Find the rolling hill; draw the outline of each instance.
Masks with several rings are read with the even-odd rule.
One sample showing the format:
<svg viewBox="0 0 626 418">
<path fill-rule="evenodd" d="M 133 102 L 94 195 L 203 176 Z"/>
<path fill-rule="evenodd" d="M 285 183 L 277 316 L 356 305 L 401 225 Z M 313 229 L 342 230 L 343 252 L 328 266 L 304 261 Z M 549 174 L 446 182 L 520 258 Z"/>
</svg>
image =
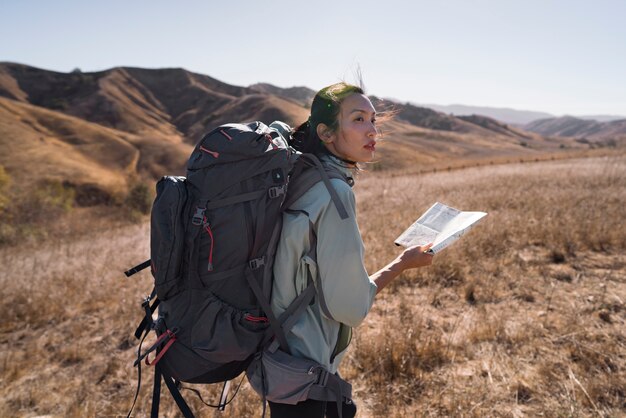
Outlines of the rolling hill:
<svg viewBox="0 0 626 418">
<path fill-rule="evenodd" d="M 586 120 L 569 116 L 564 117 L 543 119 L 532 122 L 524 126 L 524 129 L 543 135 L 578 138 L 593 142 L 609 142 L 626 141 L 626 119 L 616 120 L 605 122 L 600 122 L 593 120 Z"/>
<path fill-rule="evenodd" d="M 543 119 L 553 117 L 553 115 L 544 112 L 540 112 L 507 108 L 503 108 L 480 106 L 473 106 L 457 104 L 449 105 L 423 104 L 420 106 L 428 107 L 443 113 L 452 114 L 456 116 L 461 115 L 469 115 L 476 114 L 486 116 L 497 120 L 504 123 L 522 125 L 539 119 Z"/>
<path fill-rule="evenodd" d="M 31 184 L 50 179 L 60 180 L 75 187 L 99 188 L 108 194 L 125 191 L 131 179 L 141 178 L 153 180 L 165 174 L 182 174 L 188 154 L 203 133 L 223 122 L 262 120 L 267 123 L 279 119 L 293 125 L 306 119 L 313 91 L 305 87 L 283 88 L 260 83 L 249 87 L 234 86 L 204 75 L 178 68 L 150 69 L 119 67 L 100 72 L 84 73 L 77 70 L 70 73 L 54 72 L 14 63 L 0 63 L 0 140 L 4 151 L 0 157 L 0 163 L 12 177 L 21 183 Z M 455 161 L 476 160 L 515 156 L 532 156 L 566 147 L 585 147 L 573 140 L 548 138 L 511 127 L 486 117 L 456 117 L 425 108 L 371 97 L 377 108 L 394 112 L 395 118 L 383 128 L 385 140 L 381 143 L 379 168 L 413 169 L 448 164 Z"/>
</svg>

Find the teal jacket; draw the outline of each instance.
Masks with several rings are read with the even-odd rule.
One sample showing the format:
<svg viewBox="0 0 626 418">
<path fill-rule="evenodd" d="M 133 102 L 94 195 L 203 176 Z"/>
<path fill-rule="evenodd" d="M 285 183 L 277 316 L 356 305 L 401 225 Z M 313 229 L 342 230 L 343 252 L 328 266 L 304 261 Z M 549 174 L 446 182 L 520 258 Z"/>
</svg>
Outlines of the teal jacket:
<svg viewBox="0 0 626 418">
<path fill-rule="evenodd" d="M 274 264 L 274 281 L 272 293 L 272 310 L 278 317 L 287 307 L 307 286 L 307 268 L 314 278 L 318 274 L 320 286 L 314 299 L 297 321 L 293 328 L 286 336 L 291 352 L 294 356 L 312 359 L 324 366 L 331 372 L 336 372 L 350 339 L 352 327 L 358 326 L 366 316 L 372 305 L 377 289 L 376 285 L 371 281 L 364 265 L 364 247 L 356 219 L 355 197 L 351 187 L 341 179 L 330 179 L 350 216 L 342 221 L 323 182 L 317 183 L 291 206 L 292 211 L 283 215 L 283 229 Z M 331 156 L 324 156 L 321 160 L 323 164 L 333 166 L 351 178 L 355 173 L 338 159 Z M 317 235 L 317 261 L 307 256 L 310 250 L 309 235 L 310 220 L 313 224 Z M 326 306 L 320 306 L 323 300 Z"/>
</svg>

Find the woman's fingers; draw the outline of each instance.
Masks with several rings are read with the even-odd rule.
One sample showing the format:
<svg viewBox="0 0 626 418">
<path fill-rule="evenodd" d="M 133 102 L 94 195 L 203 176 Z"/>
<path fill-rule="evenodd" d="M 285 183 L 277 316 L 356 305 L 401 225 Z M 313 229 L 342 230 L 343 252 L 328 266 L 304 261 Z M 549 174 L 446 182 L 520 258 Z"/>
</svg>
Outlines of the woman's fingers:
<svg viewBox="0 0 626 418">
<path fill-rule="evenodd" d="M 421 267 L 431 265 L 432 263 L 433 254 L 427 253 L 427 252 L 432 246 L 432 244 L 428 244 L 423 246 L 415 246 L 407 249 L 403 254 L 402 258 L 405 263 L 407 269 Z"/>
</svg>

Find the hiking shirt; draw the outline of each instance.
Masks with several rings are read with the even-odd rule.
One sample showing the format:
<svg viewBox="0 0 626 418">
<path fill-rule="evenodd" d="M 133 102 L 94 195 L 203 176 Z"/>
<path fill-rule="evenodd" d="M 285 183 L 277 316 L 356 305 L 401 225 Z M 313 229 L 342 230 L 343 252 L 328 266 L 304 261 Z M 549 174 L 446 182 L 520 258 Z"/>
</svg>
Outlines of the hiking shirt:
<svg viewBox="0 0 626 418">
<path fill-rule="evenodd" d="M 349 215 L 348 219 L 342 220 L 323 182 L 319 182 L 298 199 L 283 216 L 283 226 L 274 264 L 274 280 L 272 294 L 272 311 L 278 317 L 307 286 L 307 268 L 313 279 L 318 275 L 321 286 L 317 291 L 313 301 L 302 314 L 286 337 L 292 355 L 315 360 L 331 372 L 335 373 L 349 343 L 351 328 L 361 323 L 371 308 L 377 289 L 376 285 L 370 279 L 364 265 L 364 246 L 356 219 L 355 197 L 351 187 L 344 180 L 332 178 L 331 182 Z M 349 177 L 354 177 L 353 170 L 335 156 L 327 155 L 320 158 L 322 164 L 333 167 Z M 317 237 L 317 261 L 307 255 L 310 249 L 309 226 L 311 222 Z M 342 349 L 340 353 L 335 352 L 336 348 Z"/>
</svg>

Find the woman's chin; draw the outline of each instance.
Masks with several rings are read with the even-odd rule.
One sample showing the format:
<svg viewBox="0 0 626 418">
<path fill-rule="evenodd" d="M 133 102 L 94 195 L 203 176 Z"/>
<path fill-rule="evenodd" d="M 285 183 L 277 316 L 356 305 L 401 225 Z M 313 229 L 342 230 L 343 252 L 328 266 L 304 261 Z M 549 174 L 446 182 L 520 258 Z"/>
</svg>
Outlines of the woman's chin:
<svg viewBox="0 0 626 418">
<path fill-rule="evenodd" d="M 375 151 L 369 151 L 357 162 L 366 163 L 371 163 L 373 160 L 374 162 L 375 155 Z"/>
</svg>

